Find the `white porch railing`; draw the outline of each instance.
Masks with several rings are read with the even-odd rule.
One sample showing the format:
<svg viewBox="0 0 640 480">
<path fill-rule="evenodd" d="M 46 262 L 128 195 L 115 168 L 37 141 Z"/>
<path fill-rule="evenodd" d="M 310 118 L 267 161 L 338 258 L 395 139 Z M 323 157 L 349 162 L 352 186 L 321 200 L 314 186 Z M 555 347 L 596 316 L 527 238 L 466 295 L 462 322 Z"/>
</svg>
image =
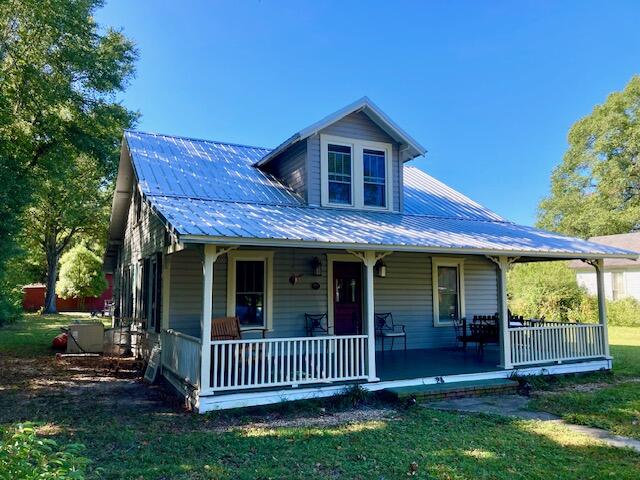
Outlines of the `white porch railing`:
<svg viewBox="0 0 640 480">
<path fill-rule="evenodd" d="M 162 367 L 170 371 L 178 377 L 195 386 L 200 386 L 200 367 L 201 343 L 200 339 L 178 332 L 171 330 L 166 330 L 161 333 L 161 355 Z"/>
<path fill-rule="evenodd" d="M 295 386 L 303 384 L 336 382 L 363 379 L 367 378 L 366 358 L 367 336 L 362 335 L 310 337 L 217 341 L 211 341 L 211 391 L 233 390 L 280 386 Z"/>
<path fill-rule="evenodd" d="M 599 324 L 564 324 L 554 323 L 554 324 L 531 327 L 518 327 L 509 329 L 511 352 L 511 362 L 515 366 L 551 362 L 556 362 L 576 360 L 605 356 L 606 354 L 603 337 L 603 326 Z"/>
</svg>

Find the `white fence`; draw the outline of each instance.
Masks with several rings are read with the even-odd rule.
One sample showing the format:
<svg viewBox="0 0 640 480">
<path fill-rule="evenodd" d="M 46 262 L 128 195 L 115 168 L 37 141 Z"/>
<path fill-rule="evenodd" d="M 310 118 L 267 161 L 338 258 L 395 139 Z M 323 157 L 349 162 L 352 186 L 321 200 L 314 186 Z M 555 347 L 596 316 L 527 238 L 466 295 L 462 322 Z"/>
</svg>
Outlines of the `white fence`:
<svg viewBox="0 0 640 480">
<path fill-rule="evenodd" d="M 327 383 L 361 379 L 367 379 L 366 358 L 367 335 L 346 336 L 309 337 L 244 340 L 211 341 L 211 391 L 232 390 L 316 383 Z"/>
<path fill-rule="evenodd" d="M 514 366 L 551 362 L 556 362 L 576 360 L 605 356 L 605 349 L 603 337 L 603 326 L 590 324 L 564 324 L 554 323 L 554 324 L 531 327 L 518 327 L 509 329 L 511 348 L 511 361 Z"/>
<path fill-rule="evenodd" d="M 162 367 L 170 371 L 178 377 L 195 386 L 199 386 L 200 382 L 200 365 L 201 343 L 199 339 L 182 333 L 171 330 L 166 330 L 161 333 L 161 353 Z"/>
</svg>

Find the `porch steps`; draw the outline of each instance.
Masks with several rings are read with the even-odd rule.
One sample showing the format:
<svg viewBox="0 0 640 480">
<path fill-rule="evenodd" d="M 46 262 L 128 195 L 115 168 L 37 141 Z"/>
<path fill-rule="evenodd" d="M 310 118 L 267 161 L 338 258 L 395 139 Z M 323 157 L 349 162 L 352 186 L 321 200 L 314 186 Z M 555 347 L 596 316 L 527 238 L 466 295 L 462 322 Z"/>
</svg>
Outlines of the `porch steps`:
<svg viewBox="0 0 640 480">
<path fill-rule="evenodd" d="M 510 379 L 487 379 L 482 380 L 447 383 L 389 388 L 385 390 L 389 395 L 401 401 L 409 401 L 436 400 L 448 398 L 456 398 L 477 396 L 495 394 L 507 394 L 516 393 L 518 386 L 518 382 Z"/>
</svg>

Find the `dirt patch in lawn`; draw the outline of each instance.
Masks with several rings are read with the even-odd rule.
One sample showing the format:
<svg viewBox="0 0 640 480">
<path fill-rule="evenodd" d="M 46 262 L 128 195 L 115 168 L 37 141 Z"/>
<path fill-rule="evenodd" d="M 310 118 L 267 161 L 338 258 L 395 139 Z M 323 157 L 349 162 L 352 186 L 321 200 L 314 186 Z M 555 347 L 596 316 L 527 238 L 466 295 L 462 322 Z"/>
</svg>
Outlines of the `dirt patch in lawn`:
<svg viewBox="0 0 640 480">
<path fill-rule="evenodd" d="M 50 356 L 39 356 L 31 358 L 0 357 L 0 422 L 9 422 L 37 418 L 43 421 L 54 420 L 63 412 L 89 413 L 97 409 L 114 411 L 122 409 L 130 413 L 137 411 L 151 412 L 168 410 L 178 412 L 182 411 L 182 404 L 175 395 L 163 386 L 151 386 L 142 382 L 142 363 L 133 359 L 123 359 L 104 357 L 59 357 L 52 353 Z"/>
<path fill-rule="evenodd" d="M 398 411 L 392 408 L 363 406 L 339 411 L 328 412 L 324 411 L 316 412 L 306 412 L 295 415 L 280 414 L 276 413 L 266 415 L 259 419 L 249 419 L 245 418 L 229 419 L 218 418 L 211 422 L 205 421 L 204 426 L 206 430 L 219 432 L 238 431 L 248 432 L 255 430 L 266 430 L 280 428 L 320 428 L 337 427 L 350 424 L 374 421 L 387 421 L 397 419 Z"/>
</svg>

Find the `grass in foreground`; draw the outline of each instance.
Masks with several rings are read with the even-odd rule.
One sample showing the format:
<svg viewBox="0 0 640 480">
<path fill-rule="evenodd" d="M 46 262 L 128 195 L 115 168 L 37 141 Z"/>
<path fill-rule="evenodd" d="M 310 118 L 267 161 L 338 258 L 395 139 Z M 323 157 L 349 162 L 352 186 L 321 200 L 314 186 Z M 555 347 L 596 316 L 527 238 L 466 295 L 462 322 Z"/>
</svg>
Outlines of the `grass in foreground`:
<svg viewBox="0 0 640 480">
<path fill-rule="evenodd" d="M 560 416 L 568 422 L 605 429 L 617 434 L 640 439 L 640 328 L 628 327 L 610 327 L 609 332 L 611 347 L 611 353 L 614 358 L 614 374 L 596 374 L 580 377 L 573 385 L 560 381 L 548 392 L 544 392 L 530 404 L 530 408 L 547 411 Z M 589 389 L 588 381 L 594 384 Z"/>
<path fill-rule="evenodd" d="M 27 420 L 41 422 L 40 433 L 64 444 L 81 443 L 88 447 L 82 452 L 91 458 L 89 477 L 110 479 L 325 478 L 406 478 L 411 462 L 417 462 L 417 474 L 412 478 L 461 479 L 492 478 L 498 479 L 597 478 L 635 479 L 640 468 L 640 454 L 613 448 L 572 433 L 561 426 L 535 421 L 523 421 L 477 415 L 461 415 L 416 407 L 408 410 L 392 410 L 370 418 L 334 425 L 325 424 L 333 412 L 322 415 L 317 407 L 306 412 L 304 420 L 293 422 L 291 416 L 301 413 L 286 405 L 279 414 L 250 411 L 219 413 L 199 416 L 185 413 L 165 403 L 131 409 L 108 395 L 101 396 L 93 387 L 81 395 L 70 394 L 64 382 L 77 375 L 86 382 L 86 373 L 73 363 L 65 370 L 52 361 L 48 347 L 51 333 L 57 333 L 58 324 L 66 324 L 67 318 L 54 317 L 46 319 L 28 317 L 20 323 L 0 330 L 0 368 L 5 370 L 28 366 L 25 375 L 12 375 L 6 370 L 5 381 L 20 387 L 0 389 L 0 426 L 6 426 Z M 31 371 L 33 362 L 56 369 L 60 386 L 47 386 L 45 373 Z M 34 343 L 25 357 L 25 334 Z"/>
</svg>

